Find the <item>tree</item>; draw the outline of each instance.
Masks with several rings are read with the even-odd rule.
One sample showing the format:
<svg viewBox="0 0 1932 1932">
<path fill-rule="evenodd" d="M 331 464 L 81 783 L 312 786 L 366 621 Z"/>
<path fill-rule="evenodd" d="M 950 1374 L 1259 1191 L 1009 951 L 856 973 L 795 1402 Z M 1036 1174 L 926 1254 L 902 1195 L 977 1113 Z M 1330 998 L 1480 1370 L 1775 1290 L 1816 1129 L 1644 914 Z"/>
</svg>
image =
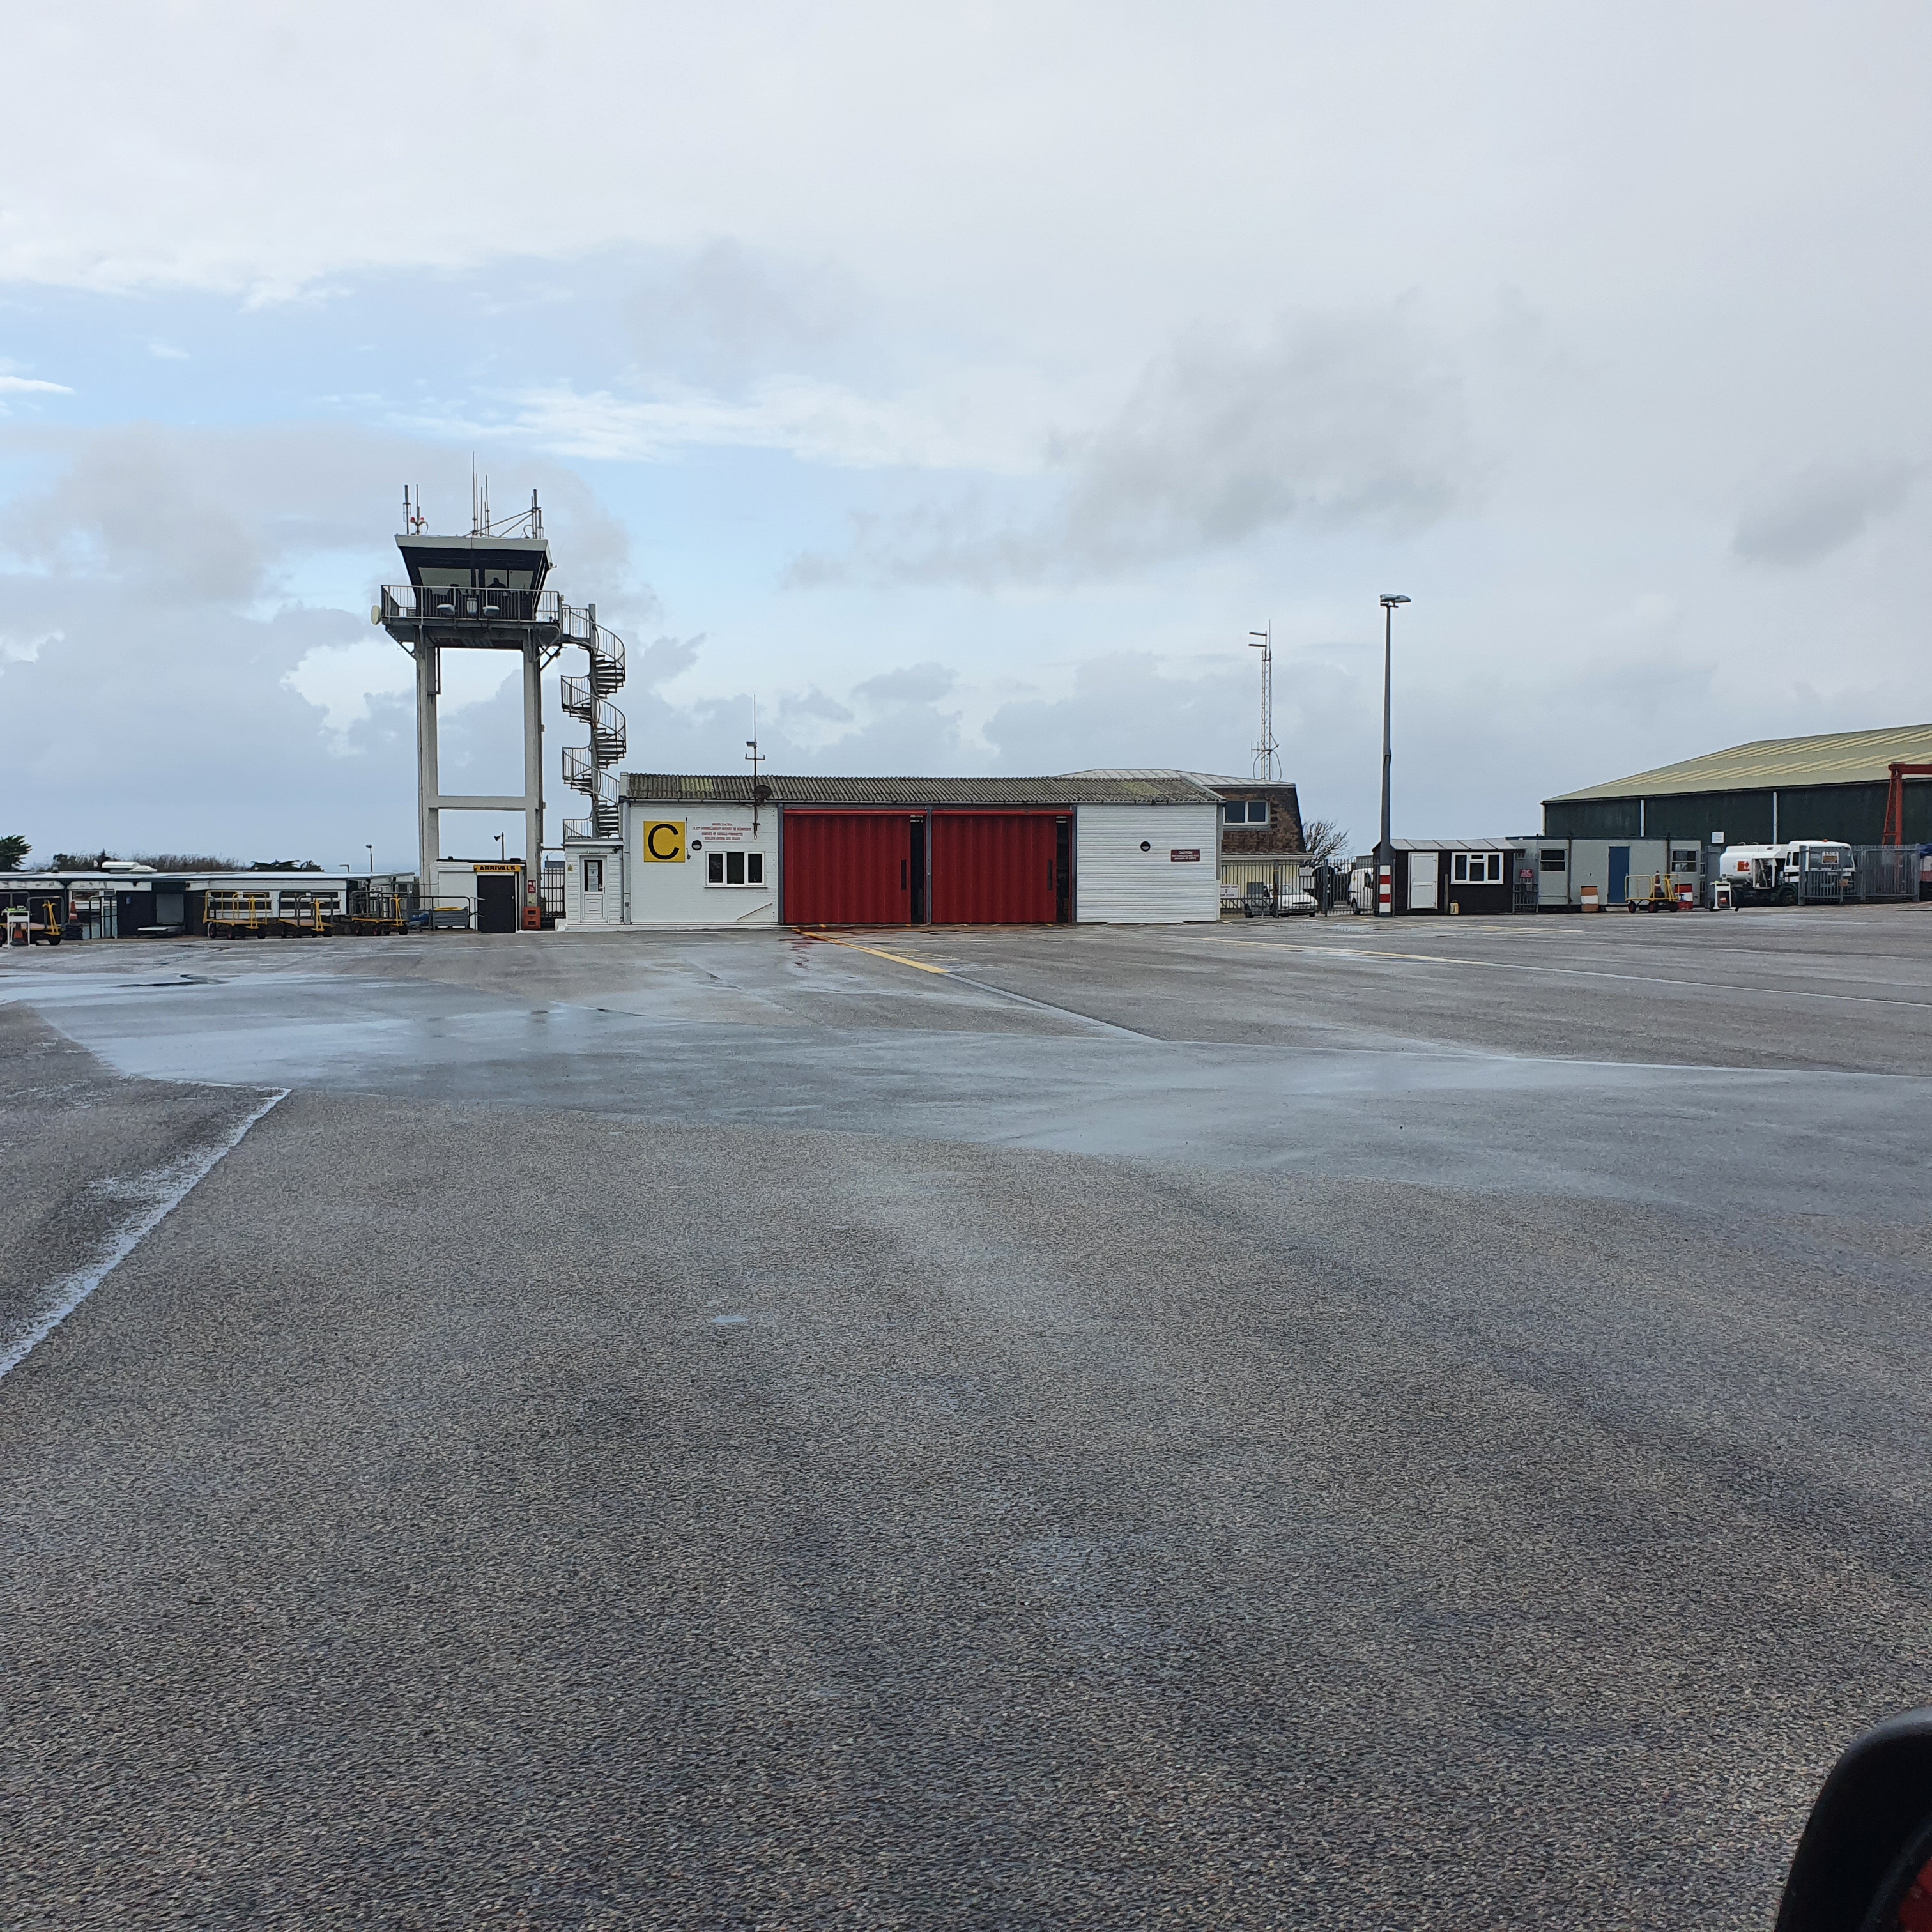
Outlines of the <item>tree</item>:
<svg viewBox="0 0 1932 1932">
<path fill-rule="evenodd" d="M 1320 863 L 1331 863 L 1346 855 L 1350 838 L 1347 830 L 1329 819 L 1317 818 L 1304 822 L 1304 848 L 1311 860 Z"/>
<path fill-rule="evenodd" d="M 0 835 L 0 871 L 13 872 L 20 870 L 32 848 L 27 838 L 22 834 Z"/>
</svg>

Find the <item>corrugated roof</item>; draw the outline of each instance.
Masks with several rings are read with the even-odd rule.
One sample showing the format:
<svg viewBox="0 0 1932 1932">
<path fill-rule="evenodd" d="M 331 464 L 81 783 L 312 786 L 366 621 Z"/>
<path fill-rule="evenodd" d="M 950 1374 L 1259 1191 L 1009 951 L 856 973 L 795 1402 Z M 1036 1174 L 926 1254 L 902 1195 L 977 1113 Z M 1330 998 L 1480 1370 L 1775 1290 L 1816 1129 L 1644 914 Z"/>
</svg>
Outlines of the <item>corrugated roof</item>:
<svg viewBox="0 0 1932 1932">
<path fill-rule="evenodd" d="M 782 806 L 926 806 L 988 805 L 1058 806 L 1088 803 L 1218 803 L 1216 794 L 1185 773 L 1158 772 L 1132 777 L 1103 778 L 1084 776 L 1001 778 L 790 776 L 770 774 L 760 782 L 768 801 Z M 632 801 L 668 803 L 753 802 L 748 776 L 625 773 L 626 796 Z"/>
<path fill-rule="evenodd" d="M 1556 803 L 1784 787 L 1886 783 L 1891 761 L 1932 763 L 1932 724 L 1756 741 L 1561 795 L 1544 802 Z"/>
<path fill-rule="evenodd" d="M 645 774 L 628 772 L 622 775 L 626 797 L 633 800 L 686 802 L 716 802 L 753 803 L 752 782 L 748 775 Z M 760 782 L 768 796 L 772 781 L 768 778 Z"/>
<path fill-rule="evenodd" d="M 1394 850 L 1408 851 L 1487 851 L 1518 848 L 1534 842 L 1534 836 L 1480 836 L 1458 838 L 1391 838 L 1390 844 Z"/>
<path fill-rule="evenodd" d="M 1162 778 L 1178 776 L 1188 778 L 1210 788 L 1264 783 L 1279 786 L 1292 786 L 1292 781 L 1259 781 L 1198 771 L 1184 771 L 1170 768 L 1090 768 L 1061 775 L 1074 779 Z"/>
</svg>

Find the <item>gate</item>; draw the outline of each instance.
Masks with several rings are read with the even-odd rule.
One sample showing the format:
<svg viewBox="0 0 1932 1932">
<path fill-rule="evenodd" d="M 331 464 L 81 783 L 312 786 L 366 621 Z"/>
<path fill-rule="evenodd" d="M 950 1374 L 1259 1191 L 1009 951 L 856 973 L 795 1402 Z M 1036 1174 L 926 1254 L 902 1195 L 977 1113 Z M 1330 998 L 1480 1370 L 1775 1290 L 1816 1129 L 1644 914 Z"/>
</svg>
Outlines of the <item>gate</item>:
<svg viewBox="0 0 1932 1932">
<path fill-rule="evenodd" d="M 788 808 L 782 820 L 782 920 L 787 925 L 909 923 L 911 910 L 912 820 L 905 812 L 841 812 Z"/>
<path fill-rule="evenodd" d="M 520 874 L 513 873 L 477 874 L 476 924 L 479 932 L 502 933 L 517 932 L 520 924 Z"/>
<path fill-rule="evenodd" d="M 932 819 L 932 919 L 934 923 L 1055 923 L 1058 912 L 1059 821 L 1065 814 L 1042 812 L 939 811 Z"/>
<path fill-rule="evenodd" d="M 1860 846 L 1852 848 L 1852 874 L 1849 884 L 1849 896 L 1863 902 L 1916 901 L 1920 896 L 1921 848 L 1916 846 Z"/>
</svg>

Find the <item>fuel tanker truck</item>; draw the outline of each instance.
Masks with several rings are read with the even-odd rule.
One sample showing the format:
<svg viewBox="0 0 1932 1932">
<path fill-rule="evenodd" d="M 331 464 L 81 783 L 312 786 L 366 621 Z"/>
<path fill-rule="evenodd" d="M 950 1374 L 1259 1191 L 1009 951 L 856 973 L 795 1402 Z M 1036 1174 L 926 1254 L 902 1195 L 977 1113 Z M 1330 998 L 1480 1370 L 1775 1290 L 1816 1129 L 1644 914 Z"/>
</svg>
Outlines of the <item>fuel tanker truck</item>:
<svg viewBox="0 0 1932 1932">
<path fill-rule="evenodd" d="M 1730 887 L 1734 904 L 1768 903 L 1789 905 L 1804 902 L 1842 903 L 1858 896 L 1857 870 L 1851 846 L 1840 842 L 1806 840 L 1781 844 L 1734 846 L 1724 848 L 1718 860 L 1714 878 Z"/>
</svg>

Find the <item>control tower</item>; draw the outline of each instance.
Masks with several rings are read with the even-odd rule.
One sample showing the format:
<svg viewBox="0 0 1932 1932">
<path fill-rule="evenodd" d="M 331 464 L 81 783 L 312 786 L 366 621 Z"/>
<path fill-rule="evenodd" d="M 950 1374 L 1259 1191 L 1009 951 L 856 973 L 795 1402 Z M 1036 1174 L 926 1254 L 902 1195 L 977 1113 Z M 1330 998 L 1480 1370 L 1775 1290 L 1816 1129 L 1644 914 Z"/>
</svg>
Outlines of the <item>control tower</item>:
<svg viewBox="0 0 1932 1932">
<path fill-rule="evenodd" d="M 625 679 L 623 640 L 598 626 L 595 604 L 573 608 L 545 586 L 552 560 L 535 492 L 528 510 L 494 526 L 482 497 L 467 536 L 431 536 L 405 491 L 405 531 L 395 538 L 409 581 L 385 586 L 371 618 L 410 654 L 416 666 L 420 891 L 434 895 L 442 811 L 520 812 L 524 814 L 526 882 L 532 889 L 539 878 L 543 838 L 542 674 L 567 645 L 587 651 L 589 676 L 564 680 L 566 708 L 591 725 L 592 744 L 564 752 L 565 782 L 590 798 L 592 826 L 614 831 L 617 812 L 614 766 L 626 751 L 625 718 L 607 700 Z M 442 652 L 452 649 L 516 651 L 522 658 L 524 789 L 520 794 L 447 794 L 440 790 L 438 768 L 438 715 Z"/>
</svg>

